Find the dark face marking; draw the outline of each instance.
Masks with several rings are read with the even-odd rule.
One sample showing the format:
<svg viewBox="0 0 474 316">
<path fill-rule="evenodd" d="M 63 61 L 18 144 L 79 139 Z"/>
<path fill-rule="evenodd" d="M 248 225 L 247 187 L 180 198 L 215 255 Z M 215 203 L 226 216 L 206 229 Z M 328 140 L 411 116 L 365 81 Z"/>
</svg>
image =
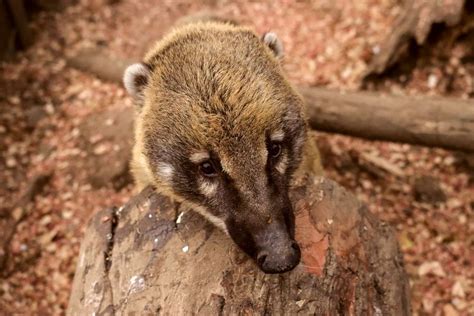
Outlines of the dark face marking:
<svg viewBox="0 0 474 316">
<path fill-rule="evenodd" d="M 214 217 L 222 221 L 234 242 L 255 261 L 262 271 L 269 273 L 283 273 L 295 267 L 300 262 L 300 250 L 294 239 L 295 229 L 295 221 L 292 206 L 288 195 L 290 180 L 301 159 L 301 143 L 295 139 L 303 137 L 305 128 L 303 120 L 291 128 L 283 128 L 285 137 L 278 141 L 272 141 L 267 133 L 260 144 L 239 151 L 229 152 L 218 146 L 206 150 L 209 154 L 203 160 L 192 161 L 189 157 L 194 155 L 190 152 L 183 153 L 182 147 L 178 146 L 166 153 L 162 150 L 156 161 L 166 161 L 173 165 L 174 172 L 170 185 L 177 194 L 202 207 Z M 258 155 L 259 149 L 266 150 L 266 160 L 262 161 Z M 227 160 L 226 164 L 232 166 L 231 170 L 226 170 L 222 165 L 222 160 Z M 284 159 L 286 168 L 282 174 L 278 168 Z M 240 146 L 251 142 L 243 142 L 239 138 Z"/>
<path fill-rule="evenodd" d="M 296 266 L 300 260 L 300 250 L 294 239 L 294 234 L 295 230 L 293 209 L 288 197 L 288 188 L 276 181 L 269 185 L 269 193 L 266 198 L 267 203 L 259 209 L 249 206 L 253 203 L 246 203 L 239 199 L 240 205 L 233 205 L 238 208 L 236 213 L 229 216 L 226 221 L 229 234 L 239 247 L 255 260 L 259 267 L 266 273 L 282 273 L 290 270 Z"/>
</svg>

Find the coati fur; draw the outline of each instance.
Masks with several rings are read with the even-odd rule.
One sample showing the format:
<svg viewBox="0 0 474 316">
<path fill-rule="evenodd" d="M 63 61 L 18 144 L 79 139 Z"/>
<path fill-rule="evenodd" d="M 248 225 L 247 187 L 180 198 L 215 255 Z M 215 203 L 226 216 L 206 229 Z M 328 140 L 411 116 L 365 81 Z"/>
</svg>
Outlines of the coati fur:
<svg viewBox="0 0 474 316">
<path fill-rule="evenodd" d="M 285 77 L 280 62 L 283 52 L 282 44 L 274 33 L 266 33 L 261 37 L 248 28 L 228 23 L 206 21 L 179 26 L 155 45 L 146 55 L 143 62 L 129 66 L 124 75 L 124 85 L 137 104 L 135 127 L 135 142 L 131 167 L 136 183 L 140 188 L 151 184 L 159 192 L 187 205 L 204 216 L 227 233 L 243 251 L 253 258 L 265 273 L 281 273 L 292 269 L 300 262 L 300 250 L 294 239 L 294 215 L 288 192 L 295 178 L 304 173 L 320 174 L 322 170 L 318 150 L 308 136 L 308 127 L 305 119 L 302 99 Z"/>
</svg>

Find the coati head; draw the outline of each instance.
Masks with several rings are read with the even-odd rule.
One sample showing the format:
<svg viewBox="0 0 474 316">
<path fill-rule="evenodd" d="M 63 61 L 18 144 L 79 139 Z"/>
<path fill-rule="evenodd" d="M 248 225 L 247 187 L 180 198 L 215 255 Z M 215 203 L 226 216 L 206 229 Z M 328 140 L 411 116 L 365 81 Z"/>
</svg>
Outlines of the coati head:
<svg viewBox="0 0 474 316">
<path fill-rule="evenodd" d="M 300 250 L 294 239 L 295 221 L 288 193 L 291 179 L 302 158 L 302 148 L 305 141 L 306 127 L 302 112 L 302 100 L 285 79 L 278 60 L 282 54 L 282 45 L 274 33 L 266 33 L 262 38 L 247 28 L 210 22 L 184 26 L 174 31 L 147 54 L 143 62 L 129 66 L 124 75 L 125 86 L 138 105 L 132 170 L 139 185 L 151 185 L 180 201 L 189 203 L 192 207 L 228 233 L 238 246 L 256 261 L 261 270 L 267 273 L 280 273 L 293 269 L 300 262 Z"/>
</svg>

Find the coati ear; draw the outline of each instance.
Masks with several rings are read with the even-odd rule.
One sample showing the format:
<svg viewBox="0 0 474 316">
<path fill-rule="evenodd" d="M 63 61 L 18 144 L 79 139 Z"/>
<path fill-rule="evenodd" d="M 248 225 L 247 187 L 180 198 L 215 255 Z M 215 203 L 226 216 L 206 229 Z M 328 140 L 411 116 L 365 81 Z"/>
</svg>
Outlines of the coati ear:
<svg viewBox="0 0 474 316">
<path fill-rule="evenodd" d="M 124 85 L 128 93 L 137 101 L 141 101 L 143 94 L 144 89 L 148 83 L 151 71 L 149 66 L 143 63 L 136 63 L 127 67 L 124 73 L 123 80 Z"/>
<path fill-rule="evenodd" d="M 276 34 L 277 33 L 271 32 L 267 32 L 262 36 L 262 40 L 264 44 L 268 46 L 273 52 L 277 58 L 282 58 L 284 54 L 283 51 L 283 45 L 282 43 Z"/>
</svg>

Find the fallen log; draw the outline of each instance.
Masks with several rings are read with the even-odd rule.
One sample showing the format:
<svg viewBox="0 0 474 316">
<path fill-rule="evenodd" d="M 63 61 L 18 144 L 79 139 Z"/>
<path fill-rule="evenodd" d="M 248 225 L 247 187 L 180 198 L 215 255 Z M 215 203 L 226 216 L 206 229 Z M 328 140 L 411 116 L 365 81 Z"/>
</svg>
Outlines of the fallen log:
<svg viewBox="0 0 474 316">
<path fill-rule="evenodd" d="M 310 87 L 299 89 L 306 101 L 310 126 L 316 130 L 342 134 L 374 140 L 398 142 L 470 152 L 474 152 L 474 102 L 458 99 L 380 95 L 364 92 L 350 92 L 345 93 L 319 88 Z M 68 65 L 93 74 L 104 80 L 121 83 L 123 73 L 125 69 L 132 61 L 111 57 L 98 50 L 88 50 L 68 59 Z"/>
<path fill-rule="evenodd" d="M 113 57 L 106 54 L 101 50 L 97 48 L 83 49 L 80 53 L 67 59 L 67 63 L 69 66 L 85 72 L 91 73 L 101 79 L 107 81 L 122 83 L 122 78 L 126 67 L 134 63 L 136 61 Z"/>
<path fill-rule="evenodd" d="M 348 92 L 344 93 L 318 88 L 303 88 L 299 90 L 305 98 L 310 126 L 315 129 L 328 132 L 339 133 L 368 139 L 398 142 L 470 152 L 474 152 L 474 102 L 460 99 L 397 96 L 389 95 L 381 95 L 365 92 Z"/>
<path fill-rule="evenodd" d="M 302 263 L 291 272 L 274 275 L 265 274 L 224 234 L 194 212 L 184 210 L 148 187 L 122 208 L 106 210 L 95 215 L 86 230 L 80 253 L 67 313 L 69 315 L 101 315 L 105 314 L 136 315 L 296 315 L 410 315 L 409 285 L 396 239 L 391 228 L 377 219 L 352 195 L 332 181 L 318 177 L 303 177 L 291 191 L 291 199 L 294 203 L 296 218 L 296 238 L 302 250 Z"/>
</svg>

